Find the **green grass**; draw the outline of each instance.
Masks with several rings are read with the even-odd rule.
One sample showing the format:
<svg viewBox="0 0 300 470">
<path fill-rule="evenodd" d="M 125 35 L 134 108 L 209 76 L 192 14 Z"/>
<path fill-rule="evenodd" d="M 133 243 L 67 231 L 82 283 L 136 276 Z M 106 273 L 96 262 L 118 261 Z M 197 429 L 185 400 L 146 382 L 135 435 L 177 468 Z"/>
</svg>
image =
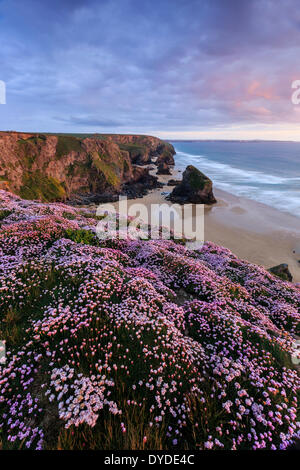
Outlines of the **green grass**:
<svg viewBox="0 0 300 470">
<path fill-rule="evenodd" d="M 274 361 L 275 366 L 280 368 L 281 367 L 293 368 L 293 366 L 290 355 L 280 348 L 280 346 L 275 341 L 271 341 L 250 330 L 250 329 L 244 326 L 241 326 L 242 333 L 245 340 L 251 341 L 252 344 L 256 344 L 261 351 L 265 351 L 269 352 L 272 356 Z"/>
<path fill-rule="evenodd" d="M 100 450 L 113 450 L 117 449 L 126 450 L 145 450 L 150 449 L 163 450 L 166 446 L 163 436 L 163 424 L 159 429 L 155 427 L 150 427 L 147 423 L 149 419 L 149 413 L 145 406 L 132 408 L 128 406 L 124 397 L 121 402 L 124 413 L 120 416 L 114 416 L 105 410 L 101 411 L 97 424 L 93 429 L 87 425 L 73 426 L 68 429 L 61 428 L 58 438 L 57 445 L 57 450 Z M 120 423 L 126 421 L 126 433 L 122 433 Z M 126 396 L 125 389 L 122 396 Z M 143 441 L 146 435 L 147 440 Z"/>
<path fill-rule="evenodd" d="M 0 221 L 4 219 L 9 216 L 12 212 L 13 211 L 9 210 L 3 209 L 4 210 L 0 210 Z"/>
<path fill-rule="evenodd" d="M 21 306 L 18 298 L 12 300 L 12 305 L 6 310 L 2 307 L 2 314 L 0 320 L 0 338 L 5 339 L 9 348 L 16 348 L 25 343 L 27 336 L 27 329 L 29 325 L 29 319 L 42 317 L 44 306 L 48 304 L 54 297 L 61 284 L 69 287 L 71 296 L 73 291 L 77 291 L 79 283 L 76 278 L 67 278 L 56 269 L 50 266 L 48 269 L 42 270 L 39 265 L 35 266 L 29 264 L 24 266 L 23 273 L 20 273 L 20 280 L 26 282 L 28 278 L 34 278 L 36 282 L 32 282 L 26 289 L 26 297 L 23 305 Z"/>
<path fill-rule="evenodd" d="M 119 144 L 120 149 L 128 151 L 130 154 L 137 155 L 140 153 L 143 153 L 146 149 L 147 151 L 147 147 L 139 144 L 135 144 L 131 143 L 129 144 Z"/>
<path fill-rule="evenodd" d="M 39 148 L 45 141 L 46 137 L 42 135 L 36 135 L 26 139 L 22 139 L 18 140 L 18 145 L 19 147 L 18 152 L 21 163 L 23 168 L 25 167 L 26 170 L 30 170 L 34 163 L 39 152 Z"/>
<path fill-rule="evenodd" d="M 77 152 L 81 152 L 82 150 L 81 143 L 80 139 L 77 138 L 70 135 L 71 136 L 65 135 L 58 135 L 58 139 L 56 149 L 56 158 L 59 159 L 73 151 Z"/>
<path fill-rule="evenodd" d="M 90 231 L 83 229 L 66 229 L 65 234 L 65 238 L 67 238 L 77 243 L 79 243 L 96 246 L 99 244 L 98 239 L 95 234 L 94 234 Z"/>
<path fill-rule="evenodd" d="M 46 141 L 46 136 L 43 134 L 37 134 L 30 137 L 27 139 L 22 139 L 18 140 L 18 144 L 23 146 L 30 145 L 34 145 L 41 144 Z"/>
<path fill-rule="evenodd" d="M 100 215 L 102 216 L 95 215 L 97 214 L 92 212 L 88 213 L 83 211 L 79 211 L 80 215 L 88 219 L 92 219 L 100 221 L 104 219 L 105 217 L 105 215 Z"/>
<path fill-rule="evenodd" d="M 90 162 L 91 166 L 96 168 L 98 172 L 103 174 L 108 184 L 114 187 L 118 187 L 120 183 L 120 178 L 117 174 L 118 167 L 116 163 L 109 161 L 105 155 L 101 155 L 94 151 L 90 156 L 91 158 Z"/>
<path fill-rule="evenodd" d="M 76 219 L 76 215 L 72 213 L 66 211 L 65 210 L 62 214 L 63 217 L 69 220 L 73 220 Z"/>
<path fill-rule="evenodd" d="M 194 171 L 190 173 L 190 179 L 189 179 L 191 187 L 194 189 L 198 189 L 203 190 L 205 186 L 210 180 L 202 173 L 199 170 L 195 169 Z"/>
</svg>

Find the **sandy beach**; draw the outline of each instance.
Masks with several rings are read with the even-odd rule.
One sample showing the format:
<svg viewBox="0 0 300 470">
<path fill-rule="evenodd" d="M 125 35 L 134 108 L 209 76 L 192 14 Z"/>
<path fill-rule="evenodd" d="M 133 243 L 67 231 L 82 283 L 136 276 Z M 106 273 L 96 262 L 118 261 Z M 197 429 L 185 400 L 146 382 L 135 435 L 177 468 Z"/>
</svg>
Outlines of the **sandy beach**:
<svg viewBox="0 0 300 470">
<path fill-rule="evenodd" d="M 215 188 L 214 193 L 218 202 L 212 206 L 205 206 L 204 227 L 204 238 L 228 248 L 239 257 L 267 268 L 283 263 L 288 263 L 294 282 L 300 282 L 300 219 L 291 215 L 279 211 L 269 206 L 219 190 Z M 138 202 L 144 204 L 148 209 L 153 204 L 172 204 L 166 200 L 166 193 L 172 191 L 173 187 L 166 185 L 161 189 L 155 190 L 142 198 L 128 201 L 128 207 Z M 166 184 L 170 178 L 181 179 L 181 173 L 174 169 L 171 176 L 167 175 L 159 176 L 159 180 Z M 157 173 L 155 168 L 153 174 Z"/>
</svg>

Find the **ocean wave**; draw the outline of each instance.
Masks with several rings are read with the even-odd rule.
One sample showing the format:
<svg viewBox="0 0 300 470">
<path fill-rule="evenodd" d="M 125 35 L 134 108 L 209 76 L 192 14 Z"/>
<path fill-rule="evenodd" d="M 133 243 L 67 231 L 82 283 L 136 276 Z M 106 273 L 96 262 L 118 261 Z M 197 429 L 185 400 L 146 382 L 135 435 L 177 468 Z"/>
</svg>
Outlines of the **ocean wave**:
<svg viewBox="0 0 300 470">
<path fill-rule="evenodd" d="M 183 152 L 178 151 L 176 156 L 181 156 L 189 159 L 191 163 L 195 164 L 195 160 L 200 164 L 202 168 L 207 168 L 207 170 L 211 170 L 211 173 L 215 172 L 217 177 L 221 171 L 227 175 L 230 175 L 234 179 L 244 180 L 246 182 L 255 182 L 263 184 L 284 184 L 289 183 L 295 181 L 300 181 L 300 177 L 292 178 L 283 177 L 272 175 L 267 174 L 257 171 L 253 171 L 237 168 L 227 164 L 213 161 L 208 159 L 202 155 L 194 155 Z"/>
<path fill-rule="evenodd" d="M 235 167 L 228 164 L 209 160 L 206 156 L 200 155 L 195 155 L 179 151 L 178 150 L 175 158 L 178 167 L 183 169 L 186 165 L 191 164 L 197 167 L 213 180 L 215 187 L 239 196 L 245 197 L 271 206 L 281 211 L 290 213 L 300 218 L 300 189 L 299 185 L 300 177 L 288 177 L 266 174 L 259 171 L 252 171 Z"/>
</svg>

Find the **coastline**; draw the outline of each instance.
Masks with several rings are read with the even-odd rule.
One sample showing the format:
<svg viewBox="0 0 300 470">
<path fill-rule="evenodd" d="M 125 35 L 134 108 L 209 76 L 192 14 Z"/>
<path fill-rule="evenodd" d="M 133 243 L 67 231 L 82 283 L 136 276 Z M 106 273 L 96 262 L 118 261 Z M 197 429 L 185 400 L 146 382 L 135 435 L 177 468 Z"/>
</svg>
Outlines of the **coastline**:
<svg viewBox="0 0 300 470">
<path fill-rule="evenodd" d="M 300 242 L 299 238 L 300 228 L 300 219 L 261 203 L 245 198 L 237 196 L 215 188 L 214 193 L 218 202 L 211 206 L 205 206 L 204 231 L 205 240 L 210 241 L 230 249 L 238 257 L 253 263 L 269 268 L 282 263 L 288 264 L 294 282 L 300 282 Z M 167 204 L 171 206 L 171 202 L 167 201 L 163 193 L 172 191 L 173 187 L 167 185 L 160 189 L 156 189 L 139 199 L 128 200 L 129 207 L 137 202 L 142 203 L 148 208 L 153 204 Z M 168 180 L 181 178 L 181 174 L 175 167 L 170 175 L 158 175 L 159 181 L 166 184 Z M 156 174 L 155 168 L 152 174 Z"/>
</svg>

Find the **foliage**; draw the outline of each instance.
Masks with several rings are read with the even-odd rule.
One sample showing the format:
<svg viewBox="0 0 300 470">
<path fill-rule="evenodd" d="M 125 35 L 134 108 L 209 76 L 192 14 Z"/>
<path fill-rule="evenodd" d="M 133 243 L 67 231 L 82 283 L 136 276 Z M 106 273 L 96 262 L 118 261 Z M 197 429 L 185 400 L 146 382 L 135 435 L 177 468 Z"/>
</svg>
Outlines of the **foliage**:
<svg viewBox="0 0 300 470">
<path fill-rule="evenodd" d="M 20 196 L 26 199 L 40 199 L 43 201 L 57 201 L 65 199 L 65 191 L 61 183 L 56 179 L 50 176 L 43 175 L 38 171 L 30 173 L 25 173 L 23 177 L 23 184 L 19 192 Z"/>
<path fill-rule="evenodd" d="M 95 235 L 97 221 L 86 208 L 77 209 L 63 204 L 29 203 L 5 191 L 0 191 L 0 204 L 11 214 L 0 229 L 0 336 L 7 341 L 7 361 L 0 366 L 0 446 L 4 449 L 261 449 L 286 449 L 299 435 L 299 376 L 290 359 L 295 352 L 294 339 L 300 324 L 300 290 L 292 284 L 274 277 L 263 268 L 238 259 L 231 251 L 208 242 L 200 251 L 190 251 L 183 245 L 167 240 L 137 240 L 133 237 L 99 242 Z"/>
<path fill-rule="evenodd" d="M 77 138 L 70 135 L 58 135 L 57 139 L 56 154 L 56 158 L 59 159 L 65 155 L 66 155 L 73 151 L 75 152 L 79 152 L 82 150 L 81 145 L 81 140 Z"/>
</svg>

